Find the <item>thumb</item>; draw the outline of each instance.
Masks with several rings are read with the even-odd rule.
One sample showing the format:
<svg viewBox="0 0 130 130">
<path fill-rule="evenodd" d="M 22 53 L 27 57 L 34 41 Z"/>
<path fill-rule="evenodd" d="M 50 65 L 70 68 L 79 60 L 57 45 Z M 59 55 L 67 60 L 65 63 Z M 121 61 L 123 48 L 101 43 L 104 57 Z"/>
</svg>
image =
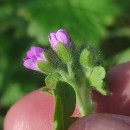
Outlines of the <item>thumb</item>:
<svg viewBox="0 0 130 130">
<path fill-rule="evenodd" d="M 130 130 L 130 117 L 118 115 L 108 114 L 93 114 L 95 115 L 86 116 L 77 120 L 69 129 L 70 130 Z"/>
</svg>

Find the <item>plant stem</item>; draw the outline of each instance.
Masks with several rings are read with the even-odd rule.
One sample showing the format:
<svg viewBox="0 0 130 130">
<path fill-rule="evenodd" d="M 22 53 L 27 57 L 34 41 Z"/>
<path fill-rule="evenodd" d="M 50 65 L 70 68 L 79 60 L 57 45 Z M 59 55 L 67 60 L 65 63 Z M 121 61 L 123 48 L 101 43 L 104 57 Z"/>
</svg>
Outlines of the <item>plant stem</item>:
<svg viewBox="0 0 130 130">
<path fill-rule="evenodd" d="M 83 101 L 79 90 L 74 77 L 72 78 L 67 75 L 64 71 L 60 70 L 59 72 L 65 82 L 69 83 L 73 88 L 76 94 L 76 97 L 79 110 L 82 116 L 88 115 L 89 114 L 91 110 L 90 111 L 90 107 L 86 107 L 86 103 L 85 105 Z M 71 70 L 70 71 L 73 73 Z"/>
<path fill-rule="evenodd" d="M 88 109 L 83 102 L 79 91 L 78 88 L 78 87 L 75 83 L 71 83 L 71 85 L 75 91 L 76 95 L 76 97 L 78 105 L 79 110 L 82 116 L 88 115 L 90 110 L 88 110 Z"/>
<path fill-rule="evenodd" d="M 68 62 L 67 65 L 68 73 L 70 78 L 73 78 L 74 76 L 72 69 L 72 62 Z"/>
</svg>

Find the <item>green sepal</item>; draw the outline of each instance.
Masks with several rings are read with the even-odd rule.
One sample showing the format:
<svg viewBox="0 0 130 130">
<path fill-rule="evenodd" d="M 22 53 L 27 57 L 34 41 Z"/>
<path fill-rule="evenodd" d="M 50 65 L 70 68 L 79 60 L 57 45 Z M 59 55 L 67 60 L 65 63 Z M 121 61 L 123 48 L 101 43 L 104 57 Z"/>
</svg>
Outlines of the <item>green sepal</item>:
<svg viewBox="0 0 130 130">
<path fill-rule="evenodd" d="M 89 79 L 90 83 L 90 87 L 91 86 L 102 94 L 105 95 L 109 94 L 108 93 L 107 86 L 106 86 L 104 81 L 103 80 L 105 77 L 105 73 L 106 75 L 105 69 L 101 66 L 98 66 L 94 67 L 91 73 Z"/>
<path fill-rule="evenodd" d="M 61 79 L 61 75 L 59 73 L 55 72 L 55 73 L 50 74 L 46 77 L 45 82 L 47 86 L 56 86 L 57 82 Z"/>
<path fill-rule="evenodd" d="M 70 125 L 73 121 L 76 121 L 70 117 L 73 113 L 75 108 L 76 102 L 76 97 L 74 89 L 68 84 L 69 83 L 59 81 L 56 86 L 55 93 L 55 105 L 54 120 L 54 130 L 67 130 Z"/>
<path fill-rule="evenodd" d="M 69 51 L 63 44 L 59 43 L 58 43 L 56 47 L 56 52 L 58 56 L 62 61 L 62 62 L 66 64 L 67 63 L 71 61 L 71 55 Z"/>
<path fill-rule="evenodd" d="M 47 50 L 44 52 L 44 56 L 47 61 L 47 63 L 53 65 L 53 68 L 55 66 L 58 60 L 57 61 L 58 58 L 55 52 L 51 50 Z"/>
<path fill-rule="evenodd" d="M 38 61 L 37 64 L 38 67 L 42 73 L 49 74 L 53 72 L 54 72 L 55 69 L 54 69 L 52 65 L 47 62 L 44 62 Z"/>
<path fill-rule="evenodd" d="M 44 52 L 44 56 L 48 63 L 51 63 L 51 58 L 50 54 L 46 51 Z"/>
<path fill-rule="evenodd" d="M 83 67 L 88 68 L 92 67 L 93 63 L 94 56 L 93 56 L 92 52 L 88 51 L 88 49 L 86 48 L 81 52 L 80 57 L 80 63 Z"/>
</svg>

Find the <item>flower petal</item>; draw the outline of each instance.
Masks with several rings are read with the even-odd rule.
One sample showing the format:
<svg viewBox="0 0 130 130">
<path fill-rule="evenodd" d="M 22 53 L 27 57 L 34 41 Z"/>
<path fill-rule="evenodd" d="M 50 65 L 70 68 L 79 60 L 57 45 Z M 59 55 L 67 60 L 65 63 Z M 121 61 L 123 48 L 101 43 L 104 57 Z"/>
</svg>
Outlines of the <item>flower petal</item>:
<svg viewBox="0 0 130 130">
<path fill-rule="evenodd" d="M 35 56 L 40 56 L 41 54 L 44 50 L 42 48 L 34 46 L 30 47 L 32 48 L 27 52 L 27 58 L 31 58 Z"/>
<path fill-rule="evenodd" d="M 27 68 L 33 70 L 39 71 L 38 67 L 37 66 L 37 62 L 36 64 L 37 60 L 35 57 L 30 58 L 32 59 L 24 59 L 24 61 L 23 65 Z"/>
<path fill-rule="evenodd" d="M 34 55 L 30 49 L 27 53 L 27 58 L 32 58 Z"/>
<path fill-rule="evenodd" d="M 56 37 L 56 34 L 54 33 L 50 33 L 49 37 L 48 35 L 49 42 L 50 42 L 53 49 L 55 50 L 56 48 L 56 44 L 57 46 L 58 41 Z"/>
<path fill-rule="evenodd" d="M 29 59 L 30 58 L 23 58 L 23 61 L 25 61 Z"/>
<path fill-rule="evenodd" d="M 57 31 L 56 34 L 56 38 L 57 38 L 59 42 L 64 43 L 62 44 L 66 45 L 66 47 L 69 47 L 70 45 L 70 41 L 68 37 L 67 31 L 62 29 L 61 29 Z"/>
</svg>

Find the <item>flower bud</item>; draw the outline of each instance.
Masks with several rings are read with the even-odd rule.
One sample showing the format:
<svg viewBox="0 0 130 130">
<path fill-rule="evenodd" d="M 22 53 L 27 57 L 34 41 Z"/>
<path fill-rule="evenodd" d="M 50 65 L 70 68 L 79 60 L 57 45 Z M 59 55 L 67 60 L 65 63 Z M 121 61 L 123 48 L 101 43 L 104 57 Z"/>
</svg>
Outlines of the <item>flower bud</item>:
<svg viewBox="0 0 130 130">
<path fill-rule="evenodd" d="M 47 61 L 44 55 L 44 50 L 42 48 L 34 46 L 33 45 L 27 53 L 27 57 L 22 60 L 24 61 L 23 65 L 28 69 L 39 71 L 40 71 L 40 70 L 37 65 L 37 61 L 46 62 Z"/>
<path fill-rule="evenodd" d="M 51 44 L 52 49 L 55 50 L 56 50 L 57 45 L 59 42 L 63 44 L 68 48 L 70 45 L 70 41 L 66 30 L 62 29 L 58 30 L 58 31 L 54 33 L 50 33 L 49 37 L 48 35 L 49 41 Z"/>
</svg>

